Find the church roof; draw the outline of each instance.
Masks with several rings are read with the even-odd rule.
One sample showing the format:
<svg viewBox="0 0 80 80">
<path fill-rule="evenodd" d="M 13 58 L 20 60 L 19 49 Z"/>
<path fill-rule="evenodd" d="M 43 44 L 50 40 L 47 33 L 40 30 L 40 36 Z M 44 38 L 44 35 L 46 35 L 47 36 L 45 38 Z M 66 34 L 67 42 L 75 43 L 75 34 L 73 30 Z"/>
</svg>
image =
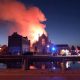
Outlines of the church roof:
<svg viewBox="0 0 80 80">
<path fill-rule="evenodd" d="M 43 33 L 41 37 L 42 38 L 47 38 L 47 36 Z"/>
</svg>

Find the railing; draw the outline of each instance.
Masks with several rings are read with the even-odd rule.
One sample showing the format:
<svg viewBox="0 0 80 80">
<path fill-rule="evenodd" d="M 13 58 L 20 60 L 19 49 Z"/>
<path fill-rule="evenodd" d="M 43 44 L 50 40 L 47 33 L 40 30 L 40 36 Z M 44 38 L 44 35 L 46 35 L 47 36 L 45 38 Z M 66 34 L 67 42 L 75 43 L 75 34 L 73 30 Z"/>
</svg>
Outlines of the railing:
<svg viewBox="0 0 80 80">
<path fill-rule="evenodd" d="M 8 64 L 6 63 L 13 62 L 11 63 L 16 62 L 21 62 L 22 63 L 22 67 L 25 71 L 25 69 L 28 70 L 31 63 L 32 62 L 62 62 L 63 64 L 62 70 L 65 70 L 65 62 L 68 61 L 80 61 L 80 56 L 75 55 L 77 56 L 73 55 L 75 56 L 71 55 L 73 56 L 59 56 L 45 55 L 0 55 L 0 62 L 2 63 L 4 63 Z"/>
</svg>

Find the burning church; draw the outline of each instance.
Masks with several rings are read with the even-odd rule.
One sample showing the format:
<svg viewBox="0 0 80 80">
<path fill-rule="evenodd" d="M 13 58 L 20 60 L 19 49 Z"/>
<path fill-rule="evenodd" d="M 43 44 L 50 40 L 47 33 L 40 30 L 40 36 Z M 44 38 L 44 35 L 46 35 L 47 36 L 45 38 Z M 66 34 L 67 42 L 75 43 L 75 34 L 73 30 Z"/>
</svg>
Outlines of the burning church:
<svg viewBox="0 0 80 80">
<path fill-rule="evenodd" d="M 43 33 L 41 37 L 40 35 L 38 42 L 37 40 L 33 45 L 35 53 L 36 52 L 42 53 L 45 54 L 48 52 L 48 43 L 50 46 L 51 42 L 49 42 L 48 36 L 47 36 L 44 34 Z"/>
</svg>

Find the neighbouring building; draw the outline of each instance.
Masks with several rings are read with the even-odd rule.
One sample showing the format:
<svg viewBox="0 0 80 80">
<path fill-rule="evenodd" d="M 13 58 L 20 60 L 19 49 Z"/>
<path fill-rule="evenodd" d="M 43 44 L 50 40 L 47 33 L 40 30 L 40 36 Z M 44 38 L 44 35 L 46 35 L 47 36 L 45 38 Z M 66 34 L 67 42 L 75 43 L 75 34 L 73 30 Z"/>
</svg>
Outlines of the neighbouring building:
<svg viewBox="0 0 80 80">
<path fill-rule="evenodd" d="M 69 51 L 70 53 L 70 48 L 68 44 L 56 44 L 57 53 L 60 54 L 62 53 L 60 52 L 64 52 Z"/>
<path fill-rule="evenodd" d="M 8 38 L 8 45 L 9 53 L 16 55 L 16 54 L 19 55 L 17 54 L 22 54 L 26 52 L 29 52 L 30 50 L 30 39 L 29 41 L 27 37 L 24 37 L 20 35 L 16 32 L 15 32 L 10 36 Z"/>
</svg>

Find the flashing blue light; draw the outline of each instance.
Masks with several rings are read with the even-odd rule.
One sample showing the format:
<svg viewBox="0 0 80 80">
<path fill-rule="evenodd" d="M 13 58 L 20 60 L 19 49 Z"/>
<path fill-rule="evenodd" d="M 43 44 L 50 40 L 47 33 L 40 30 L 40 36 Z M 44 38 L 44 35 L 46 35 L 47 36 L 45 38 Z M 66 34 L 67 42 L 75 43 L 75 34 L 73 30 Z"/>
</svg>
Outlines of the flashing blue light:
<svg viewBox="0 0 80 80">
<path fill-rule="evenodd" d="M 57 49 L 54 47 L 52 47 L 52 51 L 55 51 Z"/>
</svg>

